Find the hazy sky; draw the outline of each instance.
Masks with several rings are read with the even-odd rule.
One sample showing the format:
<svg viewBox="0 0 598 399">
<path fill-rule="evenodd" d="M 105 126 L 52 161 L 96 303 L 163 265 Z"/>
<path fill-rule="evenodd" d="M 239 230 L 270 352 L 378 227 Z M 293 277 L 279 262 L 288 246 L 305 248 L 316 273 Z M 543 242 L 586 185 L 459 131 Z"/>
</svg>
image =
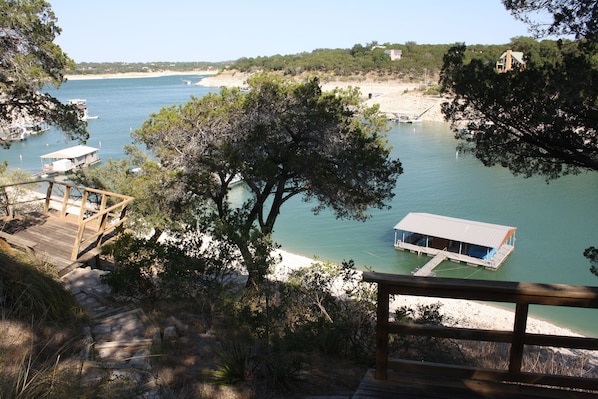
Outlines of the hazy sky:
<svg viewBox="0 0 598 399">
<path fill-rule="evenodd" d="M 364 45 L 373 41 L 396 43 L 411 41 L 421 44 L 450 44 L 458 42 L 469 44 L 502 44 L 517 36 L 531 36 L 524 24 L 514 19 L 504 8 L 500 0 L 294 0 L 214 0 L 210 1 L 192 0 L 49 0 L 63 32 L 56 41 L 68 55 L 77 62 L 89 62 L 210 61 L 224 61 L 247 57 L 295 54 L 321 48 L 349 48 L 358 43 Z"/>
</svg>

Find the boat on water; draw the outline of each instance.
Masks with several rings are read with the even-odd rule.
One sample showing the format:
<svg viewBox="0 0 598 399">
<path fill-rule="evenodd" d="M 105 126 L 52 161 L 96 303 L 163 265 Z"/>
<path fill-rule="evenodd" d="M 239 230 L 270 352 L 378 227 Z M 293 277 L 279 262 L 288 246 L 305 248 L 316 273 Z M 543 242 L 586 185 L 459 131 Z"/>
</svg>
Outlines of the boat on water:
<svg viewBox="0 0 598 399">
<path fill-rule="evenodd" d="M 392 121 L 400 123 L 406 123 L 411 124 L 416 123 L 420 123 L 424 120 L 422 120 L 422 116 L 427 112 L 435 106 L 433 105 L 428 108 L 419 114 L 415 115 L 412 117 L 406 114 L 399 113 L 397 112 L 391 112 L 392 116 L 388 118 L 391 122 Z"/>
<path fill-rule="evenodd" d="M 21 141 L 26 140 L 29 136 L 34 135 L 40 134 L 48 130 L 49 130 L 49 125 L 44 122 L 33 122 L 23 122 L 15 123 L 7 127 L 1 129 L 0 134 L 1 140 L 6 141 Z"/>
<path fill-rule="evenodd" d="M 68 106 L 69 105 L 74 105 L 77 107 L 79 114 L 79 119 L 85 121 L 90 120 L 94 120 L 99 118 L 99 116 L 92 116 L 88 114 L 88 112 L 87 103 L 85 99 L 71 99 L 67 101 Z"/>
<path fill-rule="evenodd" d="M 394 245 L 396 249 L 408 251 L 419 254 L 425 254 L 434 258 L 419 270 L 414 271 L 415 275 L 433 276 L 432 269 L 445 259 L 474 266 L 481 266 L 490 270 L 497 270 L 514 249 L 516 227 L 501 225 L 424 213 L 410 213 L 394 226 L 395 234 Z"/>
<path fill-rule="evenodd" d="M 42 163 L 42 170 L 41 175 L 44 176 L 67 173 L 72 171 L 99 163 L 101 160 L 98 154 L 99 149 L 83 145 L 79 145 L 67 148 L 40 156 Z"/>
</svg>

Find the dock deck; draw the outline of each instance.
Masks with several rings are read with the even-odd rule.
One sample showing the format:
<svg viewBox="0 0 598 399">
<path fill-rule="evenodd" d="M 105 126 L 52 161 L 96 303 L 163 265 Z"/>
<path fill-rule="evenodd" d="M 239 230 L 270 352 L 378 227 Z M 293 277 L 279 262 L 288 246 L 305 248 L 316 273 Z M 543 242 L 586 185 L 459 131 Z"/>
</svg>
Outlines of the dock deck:
<svg viewBox="0 0 598 399">
<path fill-rule="evenodd" d="M 31 242 L 35 244 L 35 255 L 39 261 L 54 265 L 60 277 L 78 266 L 85 263 L 99 253 L 91 246 L 83 248 L 78 258 L 72 261 L 71 256 L 77 237 L 78 227 L 76 220 L 62 219 L 51 214 L 31 213 L 24 216 L 10 220 L 0 221 L 0 230 L 4 233 L 3 237 L 10 244 L 11 239 L 8 235 L 20 241 Z M 84 236 L 85 241 L 94 234 L 89 230 Z"/>
<path fill-rule="evenodd" d="M 437 266 L 443 261 L 449 257 L 444 251 L 440 251 L 428 262 L 424 266 L 420 268 L 415 270 L 412 274 L 415 276 L 424 277 L 431 277 L 435 276 L 433 269 Z"/>
<path fill-rule="evenodd" d="M 117 227 L 122 226 L 126 218 L 126 211 L 133 198 L 128 196 L 51 180 L 43 180 L 10 185 L 0 186 L 0 200 L 6 211 L 7 217 L 0 219 L 0 238 L 13 247 L 19 247 L 40 262 L 45 262 L 55 266 L 60 277 L 95 258 L 100 253 L 101 247 L 113 239 L 117 232 Z M 45 195 L 32 189 L 43 184 L 47 186 Z"/>
</svg>

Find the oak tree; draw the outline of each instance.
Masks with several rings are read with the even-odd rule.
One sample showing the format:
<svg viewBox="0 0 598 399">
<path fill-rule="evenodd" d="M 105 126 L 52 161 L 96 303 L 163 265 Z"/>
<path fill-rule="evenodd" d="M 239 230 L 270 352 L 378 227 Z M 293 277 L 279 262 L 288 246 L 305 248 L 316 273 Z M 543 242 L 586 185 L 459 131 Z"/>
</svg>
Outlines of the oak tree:
<svg viewBox="0 0 598 399">
<path fill-rule="evenodd" d="M 248 284 L 259 284 L 272 262 L 271 255 L 274 244 L 271 240 L 277 218 L 284 204 L 296 195 L 314 203 L 314 213 L 330 207 L 338 217 L 366 220 L 369 207 L 384 208 L 392 197 L 397 178 L 402 172 L 401 162 L 390 157 L 390 149 L 385 139 L 386 121 L 379 116 L 377 107 L 366 108 L 362 104 L 356 89 L 323 92 L 316 78 L 299 83 L 273 75 L 258 75 L 248 81 L 250 91 L 222 88 L 220 92 L 193 99 L 184 105 L 167 107 L 152 116 L 133 135 L 139 143 L 144 143 L 158 158 L 162 167 L 177 171 L 181 184 L 180 196 L 189 200 L 200 197 L 207 206 L 196 212 L 198 224 L 215 238 L 233 243 L 238 249 L 249 275 Z M 241 179 L 249 196 L 242 204 L 231 204 L 227 195 L 236 179 Z"/>
<path fill-rule="evenodd" d="M 536 32 L 550 34 L 574 34 L 578 40 L 559 40 L 558 51 L 527 54 L 525 69 L 516 68 L 505 73 L 498 73 L 492 64 L 475 59 L 465 63 L 467 47 L 462 44 L 454 46 L 445 56 L 441 77 L 442 87 L 453 95 L 452 100 L 443 105 L 443 114 L 457 127 L 467 127 L 466 142 L 461 144 L 461 149 L 472 151 L 486 166 L 501 165 L 510 169 L 512 173 L 526 176 L 539 175 L 549 180 L 567 174 L 598 170 L 598 74 L 596 30 L 596 15 L 598 8 L 596 1 L 552 0 L 548 1 L 515 0 L 503 2 L 516 16 L 532 24 Z M 543 10 L 553 14 L 554 22 L 546 26 L 532 22 L 534 13 Z"/>
<path fill-rule="evenodd" d="M 16 123 L 31 122 L 44 122 L 56 126 L 65 132 L 68 138 L 84 141 L 88 138 L 85 122 L 79 119 L 76 107 L 62 103 L 51 95 L 39 92 L 46 83 L 58 87 L 63 83 L 65 69 L 74 66 L 73 62 L 54 41 L 61 29 L 56 25 L 57 20 L 48 3 L 41 0 L 5 0 L 0 3 L 0 127 L 5 129 Z M 8 142 L 0 137 L 0 146 L 8 146 Z"/>
</svg>

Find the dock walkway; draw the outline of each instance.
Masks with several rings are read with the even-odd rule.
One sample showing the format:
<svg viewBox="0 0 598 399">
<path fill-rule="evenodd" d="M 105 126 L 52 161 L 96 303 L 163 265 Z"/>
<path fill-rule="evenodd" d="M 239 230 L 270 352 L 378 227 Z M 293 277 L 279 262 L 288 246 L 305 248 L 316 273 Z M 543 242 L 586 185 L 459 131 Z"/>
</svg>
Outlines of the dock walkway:
<svg viewBox="0 0 598 399">
<path fill-rule="evenodd" d="M 413 276 L 422 277 L 434 277 L 435 275 L 433 269 L 439 265 L 440 263 L 448 258 L 448 255 L 443 251 L 439 252 L 429 261 L 421 268 L 415 270 L 412 274 Z"/>
</svg>

